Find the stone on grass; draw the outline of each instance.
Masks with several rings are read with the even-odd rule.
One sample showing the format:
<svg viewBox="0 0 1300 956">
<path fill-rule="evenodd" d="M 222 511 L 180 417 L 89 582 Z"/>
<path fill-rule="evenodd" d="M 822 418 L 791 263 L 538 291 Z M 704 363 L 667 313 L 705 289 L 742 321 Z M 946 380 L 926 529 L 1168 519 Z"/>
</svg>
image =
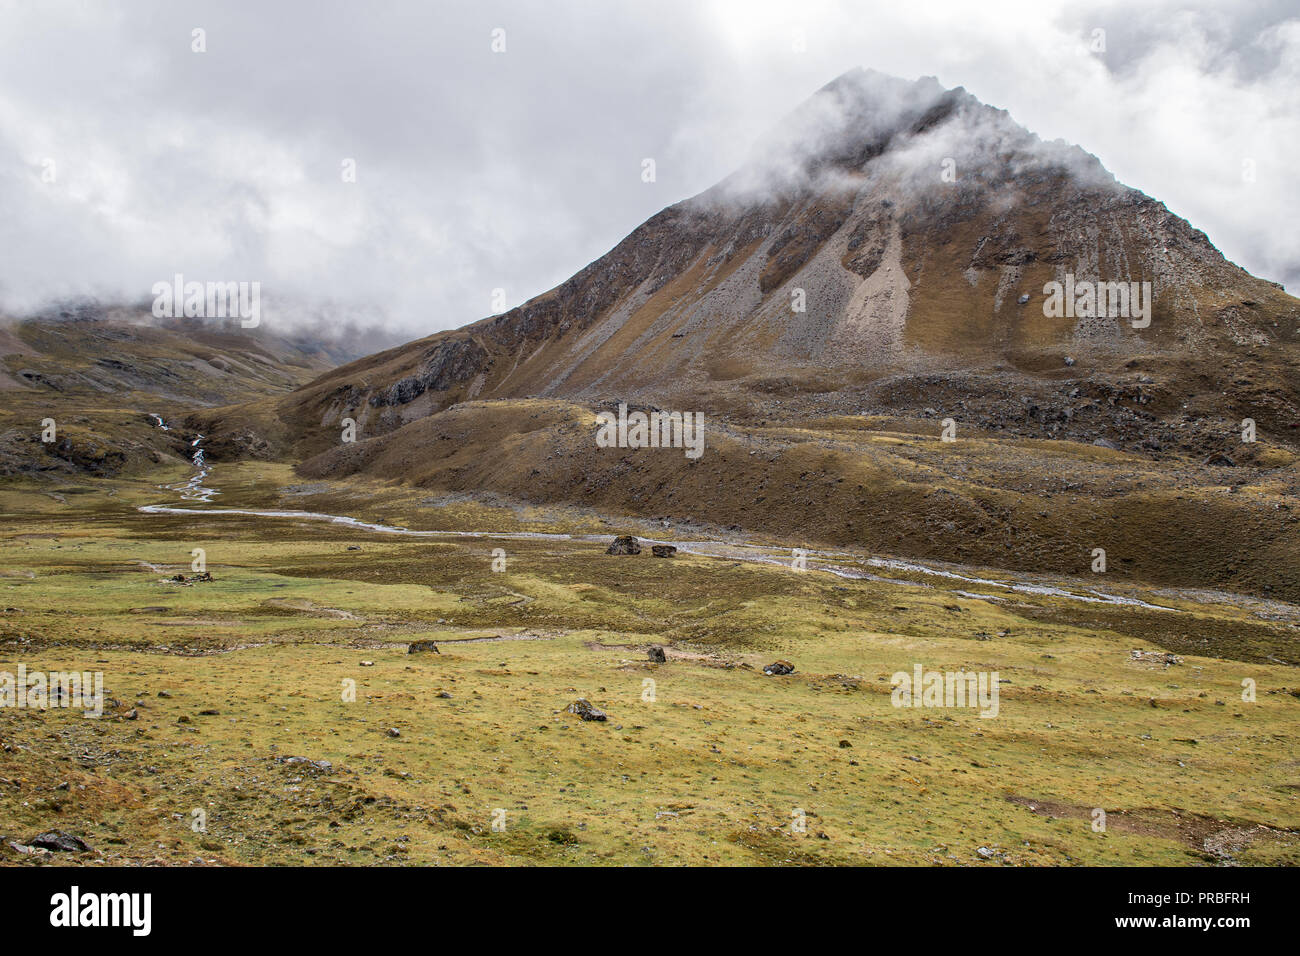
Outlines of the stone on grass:
<svg viewBox="0 0 1300 956">
<path fill-rule="evenodd" d="M 627 535 L 621 535 L 616 537 L 607 550 L 605 554 L 612 555 L 635 555 L 641 552 L 639 541 L 635 536 Z"/>
<path fill-rule="evenodd" d="M 91 849 L 83 840 L 76 836 L 62 831 L 50 830 L 39 834 L 27 841 L 27 846 L 62 852 L 84 852 Z"/>
<path fill-rule="evenodd" d="M 580 698 L 566 707 L 566 712 L 577 715 L 584 721 L 607 721 L 607 714 L 595 707 L 586 698 Z"/>
</svg>

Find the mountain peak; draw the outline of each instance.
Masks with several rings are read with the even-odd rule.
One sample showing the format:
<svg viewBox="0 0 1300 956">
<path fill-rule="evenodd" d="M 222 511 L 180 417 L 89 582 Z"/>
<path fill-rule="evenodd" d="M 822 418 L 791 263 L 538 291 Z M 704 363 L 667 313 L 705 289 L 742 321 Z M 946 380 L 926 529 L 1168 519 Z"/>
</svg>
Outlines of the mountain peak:
<svg viewBox="0 0 1300 956">
<path fill-rule="evenodd" d="M 310 423 L 345 414 L 383 432 L 463 400 L 544 396 L 595 402 L 617 396 L 695 407 L 765 394 L 771 382 L 808 382 L 799 400 L 841 409 L 858 403 L 853 391 L 867 381 L 981 370 L 997 377 L 1008 365 L 1063 369 L 1065 357 L 1086 354 L 1095 367 L 1122 368 L 1136 349 L 1191 356 L 1211 343 L 1229 349 L 1276 338 L 1279 317 L 1294 315 L 1295 300 L 1226 261 L 1201 233 L 1148 196 L 1117 183 L 1094 156 L 1060 141 L 1046 142 L 961 88 L 945 89 L 933 76 L 910 81 L 863 68 L 836 77 L 779 122 L 745 166 L 713 188 L 657 213 L 609 252 L 562 284 L 505 314 L 377 356 L 371 363 L 334 372 L 294 398 L 292 415 Z M 1151 321 L 1139 328 L 1120 315 L 1055 315 L 1044 305 L 1046 289 L 1070 276 L 1088 282 L 1144 287 Z"/>
<path fill-rule="evenodd" d="M 909 181 L 912 188 L 924 188 L 940 182 L 1007 182 L 1023 175 L 1063 170 L 1085 187 L 1114 186 L 1114 179 L 1091 154 L 1063 142 L 1045 142 L 1013 120 L 1006 111 L 987 105 L 961 87 L 946 88 L 932 75 L 910 81 L 867 68 L 855 68 L 835 78 L 786 115 L 757 143 L 745 165 L 702 197 L 705 202 L 780 198 L 810 191 L 825 191 L 861 185 L 865 176 Z"/>
</svg>

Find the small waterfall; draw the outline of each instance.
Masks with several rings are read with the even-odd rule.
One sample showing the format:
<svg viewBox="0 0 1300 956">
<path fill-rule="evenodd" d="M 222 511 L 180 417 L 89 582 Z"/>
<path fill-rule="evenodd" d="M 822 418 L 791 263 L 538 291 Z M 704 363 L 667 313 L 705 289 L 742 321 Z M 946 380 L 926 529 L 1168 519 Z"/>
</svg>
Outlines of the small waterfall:
<svg viewBox="0 0 1300 956">
<path fill-rule="evenodd" d="M 161 486 L 169 490 L 178 492 L 183 500 L 210 503 L 219 492 L 212 488 L 207 487 L 203 484 L 211 470 L 207 463 L 202 443 L 205 436 L 199 434 L 189 443 L 193 451 L 191 459 L 195 472 L 185 483 Z M 150 413 L 150 417 L 154 420 L 162 431 L 171 431 L 160 415 Z"/>
</svg>

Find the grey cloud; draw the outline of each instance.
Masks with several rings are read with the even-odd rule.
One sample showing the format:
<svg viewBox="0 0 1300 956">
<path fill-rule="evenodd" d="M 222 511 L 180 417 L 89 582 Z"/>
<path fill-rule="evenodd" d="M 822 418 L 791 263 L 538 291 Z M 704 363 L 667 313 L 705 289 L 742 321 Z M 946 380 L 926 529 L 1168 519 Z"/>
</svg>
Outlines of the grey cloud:
<svg viewBox="0 0 1300 956">
<path fill-rule="evenodd" d="M 842 71 L 860 64 L 911 79 L 929 74 L 1002 108 L 1042 137 L 1078 142 L 1125 182 L 1149 192 L 1205 230 L 1229 257 L 1265 277 L 1300 285 L 1300 211 L 1290 163 L 1300 144 L 1300 23 L 1278 2 L 1227 10 L 1213 4 L 949 5 L 866 9 L 859 3 L 667 3 L 599 6 L 580 2 L 419 4 L 147 2 L 0 4 L 0 308 L 20 312 L 55 297 L 87 293 L 134 302 L 176 271 L 197 278 L 261 280 L 280 320 L 293 324 L 377 315 L 413 337 L 487 315 L 497 287 L 513 307 L 595 260 L 658 209 L 701 191 L 741 167 L 759 142 L 802 148 L 791 110 Z M 1097 25 L 1107 30 L 1107 52 L 1093 56 L 1078 50 Z M 190 30 L 206 29 L 207 53 L 190 52 Z M 490 30 L 506 29 L 507 53 L 492 54 Z M 344 158 L 357 160 L 358 183 L 340 181 Z M 656 182 L 641 182 L 641 160 L 656 160 Z M 40 179 L 46 157 L 57 164 L 56 182 Z M 1256 164 L 1254 184 L 1240 176 L 1244 158 Z"/>
</svg>

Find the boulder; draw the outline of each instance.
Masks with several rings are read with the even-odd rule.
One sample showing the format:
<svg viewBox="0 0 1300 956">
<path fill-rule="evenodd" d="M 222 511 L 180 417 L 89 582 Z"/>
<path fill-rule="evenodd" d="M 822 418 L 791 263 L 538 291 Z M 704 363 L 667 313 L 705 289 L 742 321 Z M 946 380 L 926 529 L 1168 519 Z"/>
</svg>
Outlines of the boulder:
<svg viewBox="0 0 1300 956">
<path fill-rule="evenodd" d="M 431 640 L 413 641 L 408 647 L 408 655 L 412 654 L 432 652 L 441 655 L 435 641 Z"/>
<path fill-rule="evenodd" d="M 641 553 L 641 548 L 638 540 L 635 536 L 627 535 L 621 535 L 616 537 L 607 550 L 605 554 L 612 555 L 634 555 Z"/>
<path fill-rule="evenodd" d="M 661 646 L 653 645 L 648 649 L 648 656 L 650 661 L 658 663 L 666 663 L 666 655 L 664 650 Z"/>
<path fill-rule="evenodd" d="M 62 831 L 52 830 L 38 834 L 27 842 L 26 846 L 61 852 L 86 852 L 91 848 L 80 838 Z"/>
<path fill-rule="evenodd" d="M 794 672 L 795 666 L 790 662 L 786 660 L 778 660 L 762 668 L 763 672 L 770 676 L 788 675 Z"/>
<path fill-rule="evenodd" d="M 595 707 L 585 698 L 580 698 L 566 707 L 566 712 L 577 715 L 584 721 L 607 721 L 607 714 Z"/>
<path fill-rule="evenodd" d="M 677 551 L 677 547 L 670 545 L 653 545 L 651 549 L 654 556 L 661 558 L 667 558 L 672 557 Z"/>
</svg>

